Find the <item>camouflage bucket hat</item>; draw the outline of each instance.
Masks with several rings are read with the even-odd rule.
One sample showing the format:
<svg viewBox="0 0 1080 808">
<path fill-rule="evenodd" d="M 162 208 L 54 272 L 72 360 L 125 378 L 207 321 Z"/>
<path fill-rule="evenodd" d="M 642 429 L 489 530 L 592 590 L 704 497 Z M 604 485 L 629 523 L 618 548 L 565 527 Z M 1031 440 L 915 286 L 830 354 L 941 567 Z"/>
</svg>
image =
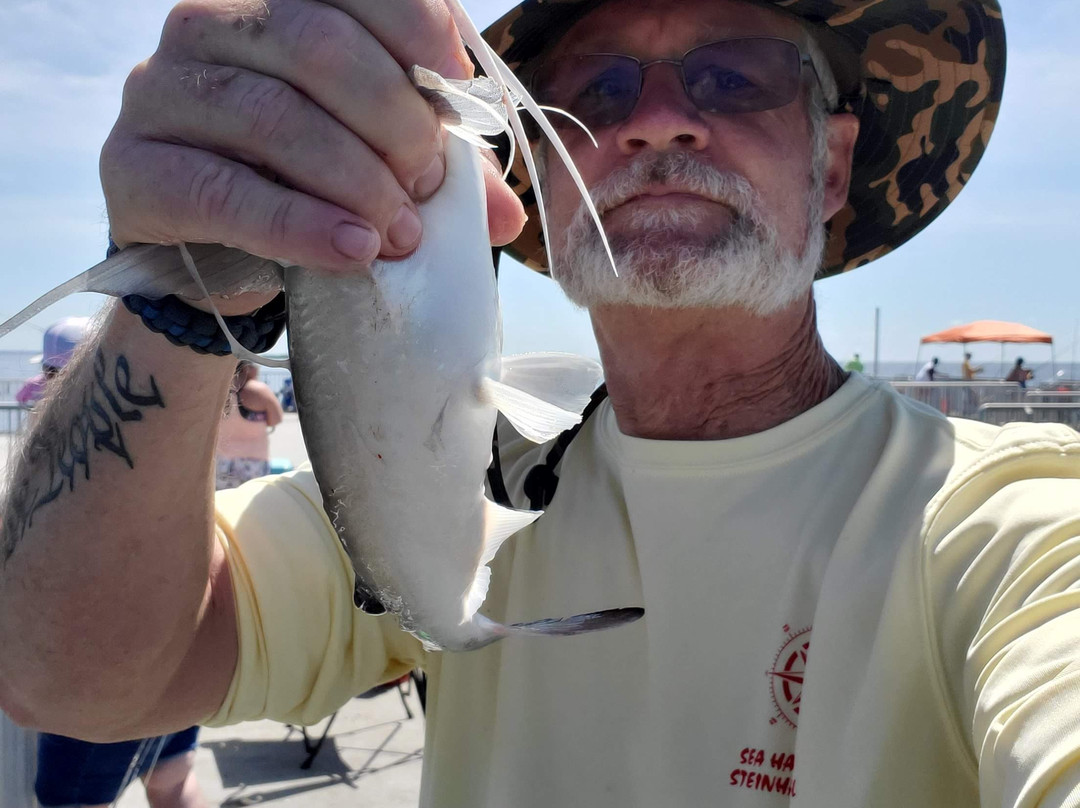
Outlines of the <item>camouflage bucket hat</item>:
<svg viewBox="0 0 1080 808">
<path fill-rule="evenodd" d="M 1000 107 L 1004 83 L 1006 56 L 1004 26 L 998 0 L 751 0 L 800 17 L 820 43 L 833 66 L 842 94 L 841 108 L 861 119 L 848 203 L 829 223 L 823 278 L 864 265 L 903 244 L 932 222 L 959 194 L 986 150 Z M 534 61 L 576 21 L 604 0 L 526 0 L 485 30 L 484 37 L 517 74 L 526 74 Z M 546 275 L 547 262 L 535 199 L 523 160 L 518 156 L 509 182 L 523 200 L 529 219 L 521 236 L 505 249 L 514 257 Z"/>
</svg>

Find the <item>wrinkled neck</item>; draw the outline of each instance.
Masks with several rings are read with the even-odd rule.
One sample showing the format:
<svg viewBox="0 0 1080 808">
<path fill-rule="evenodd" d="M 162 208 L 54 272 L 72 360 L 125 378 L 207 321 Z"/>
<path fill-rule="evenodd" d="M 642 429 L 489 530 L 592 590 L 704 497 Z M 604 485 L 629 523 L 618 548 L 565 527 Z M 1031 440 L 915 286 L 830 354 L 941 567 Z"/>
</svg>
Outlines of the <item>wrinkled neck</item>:
<svg viewBox="0 0 1080 808">
<path fill-rule="evenodd" d="M 591 312 L 605 371 L 608 390 L 621 432 L 634 437 L 670 440 L 714 440 L 738 437 L 761 432 L 788 421 L 824 400 L 839 388 L 847 376 L 825 350 L 816 327 L 816 311 L 812 293 L 791 307 L 768 317 L 755 316 L 742 309 L 696 309 L 664 310 L 619 306 L 599 307 Z"/>
</svg>

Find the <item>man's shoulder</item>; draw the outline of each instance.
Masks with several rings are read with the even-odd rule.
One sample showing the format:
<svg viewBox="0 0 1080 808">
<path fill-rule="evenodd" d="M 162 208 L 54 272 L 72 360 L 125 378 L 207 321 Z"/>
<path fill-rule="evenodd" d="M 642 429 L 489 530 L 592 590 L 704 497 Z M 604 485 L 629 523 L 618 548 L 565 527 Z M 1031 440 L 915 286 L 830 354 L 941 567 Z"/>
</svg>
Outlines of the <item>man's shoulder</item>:
<svg viewBox="0 0 1080 808">
<path fill-rule="evenodd" d="M 958 449 L 973 460 L 984 461 L 1043 451 L 1074 451 L 1080 448 L 1080 433 L 1067 425 L 1055 423 L 1016 422 L 1000 426 L 962 418 L 949 418 L 955 432 Z"/>
<path fill-rule="evenodd" d="M 963 505 L 962 510 L 970 510 L 1016 484 L 1039 480 L 1080 479 L 1080 432 L 1062 424 L 1021 422 L 1000 426 L 964 419 L 948 419 L 954 438 L 954 456 L 952 468 L 935 502 L 931 503 L 930 514 L 947 512 L 951 505 Z"/>
</svg>

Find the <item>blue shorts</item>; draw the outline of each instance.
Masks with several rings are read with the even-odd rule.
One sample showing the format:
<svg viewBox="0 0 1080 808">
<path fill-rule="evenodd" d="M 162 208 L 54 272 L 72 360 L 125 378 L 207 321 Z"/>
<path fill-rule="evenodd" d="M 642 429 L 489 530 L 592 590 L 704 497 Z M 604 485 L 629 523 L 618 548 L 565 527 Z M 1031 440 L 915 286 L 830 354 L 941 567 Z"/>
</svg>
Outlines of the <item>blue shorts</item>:
<svg viewBox="0 0 1080 808">
<path fill-rule="evenodd" d="M 139 753 L 143 742 L 138 740 L 104 744 L 93 743 L 51 734 L 40 734 L 38 744 L 38 758 L 35 791 L 41 806 L 91 805 L 110 804 L 117 798 L 133 760 L 140 755 L 132 779 L 146 774 L 155 762 L 155 755 L 161 743 L 161 750 L 156 759 L 158 764 L 196 748 L 198 728 L 192 727 L 181 732 L 149 740 Z"/>
</svg>

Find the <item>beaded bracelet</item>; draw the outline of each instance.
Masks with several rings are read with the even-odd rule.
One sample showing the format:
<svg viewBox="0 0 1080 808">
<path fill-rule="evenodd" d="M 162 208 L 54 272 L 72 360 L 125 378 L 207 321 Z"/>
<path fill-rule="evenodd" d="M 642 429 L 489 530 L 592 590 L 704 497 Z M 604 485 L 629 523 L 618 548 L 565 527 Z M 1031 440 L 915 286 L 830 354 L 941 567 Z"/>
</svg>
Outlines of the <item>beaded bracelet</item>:
<svg viewBox="0 0 1080 808">
<path fill-rule="evenodd" d="M 213 315 L 190 306 L 175 295 L 153 300 L 135 293 L 121 298 L 128 310 L 140 317 L 145 326 L 152 331 L 164 335 L 173 345 L 186 346 L 199 353 L 223 356 L 233 353 L 229 342 Z M 250 314 L 223 317 L 228 329 L 239 344 L 253 353 L 260 353 L 271 349 L 283 333 L 287 321 L 287 307 L 285 295 L 281 293 L 271 301 Z M 120 250 L 110 237 L 107 258 Z"/>
<path fill-rule="evenodd" d="M 199 353 L 224 356 L 232 353 L 231 346 L 212 314 L 193 308 L 173 294 L 160 299 L 150 299 L 133 293 L 122 298 L 124 305 L 141 319 L 150 330 L 163 335 L 174 345 L 186 346 Z M 287 311 L 285 294 L 281 293 L 267 304 L 248 315 L 228 316 L 223 318 L 234 338 L 245 348 L 254 353 L 266 352 L 278 341 L 286 325 Z"/>
</svg>

